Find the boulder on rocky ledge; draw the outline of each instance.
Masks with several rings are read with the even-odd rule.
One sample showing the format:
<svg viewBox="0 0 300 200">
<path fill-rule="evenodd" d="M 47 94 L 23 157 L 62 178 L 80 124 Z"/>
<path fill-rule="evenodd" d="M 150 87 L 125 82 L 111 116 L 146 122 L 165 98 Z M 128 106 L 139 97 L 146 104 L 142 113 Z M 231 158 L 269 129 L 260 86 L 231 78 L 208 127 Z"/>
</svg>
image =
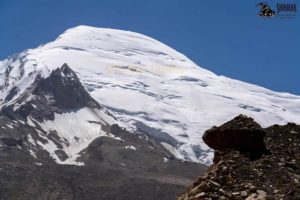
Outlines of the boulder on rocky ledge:
<svg viewBox="0 0 300 200">
<path fill-rule="evenodd" d="M 259 158 L 263 154 L 268 152 L 266 148 L 264 142 L 264 138 L 266 133 L 262 127 L 252 119 L 244 115 L 240 115 L 232 120 L 218 127 L 215 126 L 210 129 L 206 131 L 203 137 L 204 142 L 210 147 L 215 150 L 223 151 L 227 149 L 236 150 L 242 153 L 246 153 L 253 159 Z"/>
<path fill-rule="evenodd" d="M 289 123 L 285 125 L 275 125 L 261 130 L 260 126 L 250 118 L 241 115 L 229 122 L 219 127 L 215 127 L 207 132 L 205 137 L 206 143 L 218 149 L 226 149 L 224 150 L 216 150 L 215 155 L 214 162 L 205 173 L 196 180 L 177 200 L 281 200 L 300 200 L 300 125 Z M 242 153 L 235 148 L 240 150 L 240 146 L 229 140 L 240 140 L 246 147 L 252 140 L 252 145 L 263 150 L 263 146 L 258 146 L 257 139 L 251 137 L 257 134 L 259 138 L 265 135 L 264 140 L 265 145 L 269 152 L 254 160 L 249 158 L 247 153 Z M 246 148 L 242 146 L 242 150 L 246 150 L 251 153 L 255 148 Z M 249 132 L 239 131 L 245 129 Z M 231 133 L 235 130 L 237 135 Z M 266 133 L 259 134 L 262 130 Z M 264 142 L 259 140 L 261 145 Z M 217 139 L 214 143 L 213 139 Z M 227 130 L 228 135 L 225 134 Z"/>
</svg>

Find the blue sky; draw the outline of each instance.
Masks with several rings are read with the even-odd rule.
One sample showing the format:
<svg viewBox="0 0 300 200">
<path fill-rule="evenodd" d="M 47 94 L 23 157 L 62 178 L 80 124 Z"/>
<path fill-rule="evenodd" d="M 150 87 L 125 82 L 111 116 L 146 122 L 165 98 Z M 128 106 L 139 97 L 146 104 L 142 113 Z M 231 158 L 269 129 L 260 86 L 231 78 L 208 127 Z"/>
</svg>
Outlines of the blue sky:
<svg viewBox="0 0 300 200">
<path fill-rule="evenodd" d="M 25 0 L 0 0 L 0 59 L 28 48 L 34 48 L 40 44 L 49 42 L 67 29 L 79 25 L 87 25 L 129 30 L 145 34 L 161 41 L 183 53 L 199 65 L 218 74 L 263 86 L 274 90 L 300 94 L 300 28 L 299 13 L 292 19 L 263 19 L 257 15 L 258 9 L 255 5 L 261 1 L 250 0 L 246 1 L 234 0 L 211 0 L 207 1 L 203 0 Z M 277 3 L 284 3 L 279 1 L 268 1 L 272 7 Z"/>
</svg>

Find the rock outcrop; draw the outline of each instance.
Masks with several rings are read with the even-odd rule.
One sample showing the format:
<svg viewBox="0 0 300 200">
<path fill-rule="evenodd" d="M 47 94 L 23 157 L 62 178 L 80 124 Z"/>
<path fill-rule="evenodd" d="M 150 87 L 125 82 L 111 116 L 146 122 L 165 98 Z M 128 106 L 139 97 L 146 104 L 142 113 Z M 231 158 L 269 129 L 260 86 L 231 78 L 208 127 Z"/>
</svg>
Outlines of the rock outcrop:
<svg viewBox="0 0 300 200">
<path fill-rule="evenodd" d="M 179 197 L 178 200 L 280 200 L 293 200 L 300 199 L 300 126 L 292 123 L 282 126 L 276 125 L 263 129 L 252 119 L 241 115 L 219 127 L 214 127 L 206 132 L 203 138 L 206 143 L 211 147 L 215 149 L 215 155 L 214 162 L 205 174 L 200 177 L 193 185 L 189 187 L 188 191 Z M 252 155 L 256 155 L 256 159 L 253 159 Z"/>
<path fill-rule="evenodd" d="M 262 127 L 252 119 L 244 115 L 240 115 L 229 122 L 228 122 L 219 127 L 214 127 L 206 131 L 203 137 L 204 142 L 210 147 L 215 150 L 223 151 L 229 149 L 233 149 L 245 154 L 248 154 L 251 159 L 255 159 L 259 158 L 262 154 L 266 154 L 268 152 L 266 148 L 264 142 L 264 138 L 266 133 Z"/>
</svg>

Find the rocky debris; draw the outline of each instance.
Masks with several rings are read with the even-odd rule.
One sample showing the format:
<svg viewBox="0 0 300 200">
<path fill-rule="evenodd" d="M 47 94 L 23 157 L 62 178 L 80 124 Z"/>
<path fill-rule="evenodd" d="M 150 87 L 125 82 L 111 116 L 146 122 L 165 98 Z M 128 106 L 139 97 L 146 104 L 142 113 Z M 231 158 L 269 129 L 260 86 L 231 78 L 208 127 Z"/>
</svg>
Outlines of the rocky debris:
<svg viewBox="0 0 300 200">
<path fill-rule="evenodd" d="M 207 172 L 196 181 L 193 185 L 189 187 L 188 191 L 179 197 L 178 200 L 296 200 L 300 199 L 300 126 L 292 123 L 282 126 L 276 125 L 263 129 L 255 122 L 250 118 L 244 116 L 240 116 L 219 127 L 215 127 L 206 132 L 206 138 L 204 141 L 209 143 L 208 145 L 216 147 L 215 156 L 214 163 L 209 168 Z M 241 152 L 240 145 L 234 146 L 235 142 L 231 143 L 229 140 L 233 137 L 239 137 L 244 144 L 251 145 L 238 136 L 239 129 L 254 130 L 249 132 L 241 131 L 241 135 L 252 141 L 252 145 L 258 147 L 254 141 L 259 141 L 263 138 L 264 145 L 259 147 L 264 147 L 268 150 L 258 158 L 254 160 L 247 155 L 256 149 L 249 147 Z M 211 133 L 217 138 L 217 142 L 213 144 Z M 220 142 L 222 137 L 227 141 Z M 228 138 L 225 137 L 225 133 L 228 133 Z M 231 135 L 231 129 L 235 131 Z M 254 139 L 255 135 L 260 139 Z"/>
</svg>

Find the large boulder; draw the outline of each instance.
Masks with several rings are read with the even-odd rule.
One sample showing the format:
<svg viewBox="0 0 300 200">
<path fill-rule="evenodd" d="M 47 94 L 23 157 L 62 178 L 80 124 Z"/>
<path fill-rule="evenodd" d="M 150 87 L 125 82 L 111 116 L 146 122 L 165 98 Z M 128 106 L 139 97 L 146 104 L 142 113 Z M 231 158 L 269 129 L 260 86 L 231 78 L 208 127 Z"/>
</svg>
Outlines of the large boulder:
<svg viewBox="0 0 300 200">
<path fill-rule="evenodd" d="M 247 153 L 250 157 L 254 159 L 259 157 L 263 154 L 268 152 L 265 146 L 264 142 L 264 138 L 266 134 L 259 124 L 254 121 L 253 119 L 248 117 L 244 115 L 240 115 L 232 120 L 218 127 L 213 127 L 205 132 L 203 139 L 206 144 L 210 147 L 215 150 L 224 151 L 228 149 L 232 150 L 236 150 L 242 153 Z"/>
</svg>

